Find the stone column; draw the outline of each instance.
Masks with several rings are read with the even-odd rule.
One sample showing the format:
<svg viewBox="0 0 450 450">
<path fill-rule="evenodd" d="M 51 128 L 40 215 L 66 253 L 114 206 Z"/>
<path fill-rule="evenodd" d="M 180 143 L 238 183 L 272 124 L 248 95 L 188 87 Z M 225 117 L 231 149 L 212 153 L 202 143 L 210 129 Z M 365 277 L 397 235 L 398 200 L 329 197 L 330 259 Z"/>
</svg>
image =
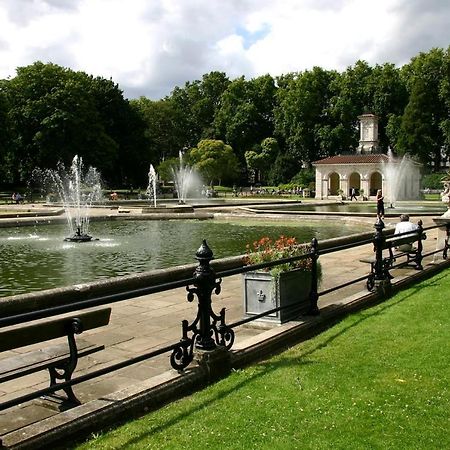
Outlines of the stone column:
<svg viewBox="0 0 450 450">
<path fill-rule="evenodd" d="M 347 176 L 345 175 L 340 177 L 340 188 L 343 192 L 343 195 L 346 199 L 348 196 L 348 192 L 349 188 Z"/>
</svg>

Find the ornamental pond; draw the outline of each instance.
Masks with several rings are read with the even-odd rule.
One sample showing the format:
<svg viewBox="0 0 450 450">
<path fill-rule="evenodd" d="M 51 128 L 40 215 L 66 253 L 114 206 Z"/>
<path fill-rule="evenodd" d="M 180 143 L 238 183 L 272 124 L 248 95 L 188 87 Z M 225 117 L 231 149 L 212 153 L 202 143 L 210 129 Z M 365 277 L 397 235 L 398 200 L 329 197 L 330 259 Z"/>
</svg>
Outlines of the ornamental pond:
<svg viewBox="0 0 450 450">
<path fill-rule="evenodd" d="M 374 228 L 369 224 L 298 219 L 294 221 L 286 221 L 241 219 L 243 220 L 160 220 L 154 221 L 134 220 L 123 220 L 92 222 L 90 226 L 90 234 L 99 240 L 85 243 L 64 242 L 68 228 L 63 225 L 46 225 L 4 228 L 0 229 L 0 253 L 2 257 L 2 267 L 0 283 L 0 297 L 65 286 L 184 264 L 195 263 L 195 253 L 205 237 L 216 259 L 245 253 L 246 244 L 266 236 L 276 239 L 281 235 L 295 236 L 299 242 L 309 242 L 314 236 L 319 240 L 370 231 Z"/>
</svg>

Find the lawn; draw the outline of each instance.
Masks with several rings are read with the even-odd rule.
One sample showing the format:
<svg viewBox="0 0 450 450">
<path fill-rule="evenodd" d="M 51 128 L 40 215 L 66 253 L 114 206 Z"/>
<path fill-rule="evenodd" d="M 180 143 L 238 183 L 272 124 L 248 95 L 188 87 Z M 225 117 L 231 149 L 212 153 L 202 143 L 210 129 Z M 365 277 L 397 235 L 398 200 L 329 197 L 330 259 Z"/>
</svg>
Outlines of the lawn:
<svg viewBox="0 0 450 450">
<path fill-rule="evenodd" d="M 450 338 L 450 269 L 401 292 L 379 306 L 351 315 L 318 336 L 260 364 L 234 372 L 227 378 L 206 389 L 88 441 L 76 449 L 331 449 L 450 449 L 450 406 L 449 402 L 450 366 L 449 342 Z"/>
</svg>

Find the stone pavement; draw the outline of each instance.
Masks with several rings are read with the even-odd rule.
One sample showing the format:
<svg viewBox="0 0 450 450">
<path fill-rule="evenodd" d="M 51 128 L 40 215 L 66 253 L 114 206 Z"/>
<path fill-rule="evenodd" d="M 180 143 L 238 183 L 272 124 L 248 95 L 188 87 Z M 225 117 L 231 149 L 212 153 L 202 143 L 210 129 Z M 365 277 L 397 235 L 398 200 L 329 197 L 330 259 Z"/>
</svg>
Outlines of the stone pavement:
<svg viewBox="0 0 450 450">
<path fill-rule="evenodd" d="M 170 291 L 144 296 L 112 305 L 112 317 L 109 325 L 83 334 L 83 338 L 106 346 L 105 350 L 80 360 L 75 376 L 110 365 L 175 342 L 181 338 L 181 320 L 186 319 L 192 321 L 196 314 L 197 308 L 196 301 L 188 303 L 185 288 Z M 73 387 L 83 404 L 170 370 L 170 354 L 166 354 Z M 323 278 L 320 290 L 324 290 L 368 273 L 369 269 L 368 264 L 360 263 L 359 258 L 373 256 L 372 245 L 367 245 L 321 256 Z M 59 402 L 51 403 L 46 400 L 36 400 L 0 413 L 0 436 L 46 418 L 58 414 Z M 221 294 L 213 296 L 213 309 L 217 314 L 222 307 L 226 307 L 226 322 L 231 323 L 241 319 L 243 315 L 243 289 L 240 275 L 223 278 Z M 4 401 L 46 387 L 48 383 L 47 373 L 43 372 L 4 383 L 0 387 L 0 400 Z M 367 294 L 364 281 L 320 298 L 319 305 L 321 307 L 342 301 L 344 297 Z M 263 332 L 261 328 L 250 326 L 236 327 L 236 343 L 241 348 L 245 340 Z M 432 230 L 424 244 L 424 252 L 434 250 L 436 245 L 437 230 Z M 407 276 L 417 271 L 405 268 L 392 271 L 396 278 Z M 432 263 L 432 257 L 424 259 L 424 267 Z M 424 225 L 432 225 L 431 219 L 424 219 Z M 22 348 L 15 352 L 21 354 Z"/>
</svg>

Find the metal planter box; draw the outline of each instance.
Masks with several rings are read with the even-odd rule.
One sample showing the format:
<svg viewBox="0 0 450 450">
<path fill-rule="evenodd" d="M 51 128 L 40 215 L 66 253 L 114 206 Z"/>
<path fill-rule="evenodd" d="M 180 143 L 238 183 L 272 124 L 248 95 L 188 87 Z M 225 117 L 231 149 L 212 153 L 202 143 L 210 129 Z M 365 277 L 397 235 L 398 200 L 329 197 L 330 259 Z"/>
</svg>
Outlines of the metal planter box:
<svg viewBox="0 0 450 450">
<path fill-rule="evenodd" d="M 274 277 L 268 272 L 248 272 L 243 275 L 244 299 L 244 312 L 247 317 L 257 315 L 275 308 L 294 304 L 299 305 L 302 310 L 306 310 L 309 305 L 309 296 L 311 285 L 311 272 L 307 272 L 300 270 L 295 270 L 281 273 L 278 277 Z M 275 312 L 256 320 L 263 322 L 280 324 L 298 317 L 299 313 L 299 309 L 293 310 L 287 307 L 287 309 Z"/>
</svg>

